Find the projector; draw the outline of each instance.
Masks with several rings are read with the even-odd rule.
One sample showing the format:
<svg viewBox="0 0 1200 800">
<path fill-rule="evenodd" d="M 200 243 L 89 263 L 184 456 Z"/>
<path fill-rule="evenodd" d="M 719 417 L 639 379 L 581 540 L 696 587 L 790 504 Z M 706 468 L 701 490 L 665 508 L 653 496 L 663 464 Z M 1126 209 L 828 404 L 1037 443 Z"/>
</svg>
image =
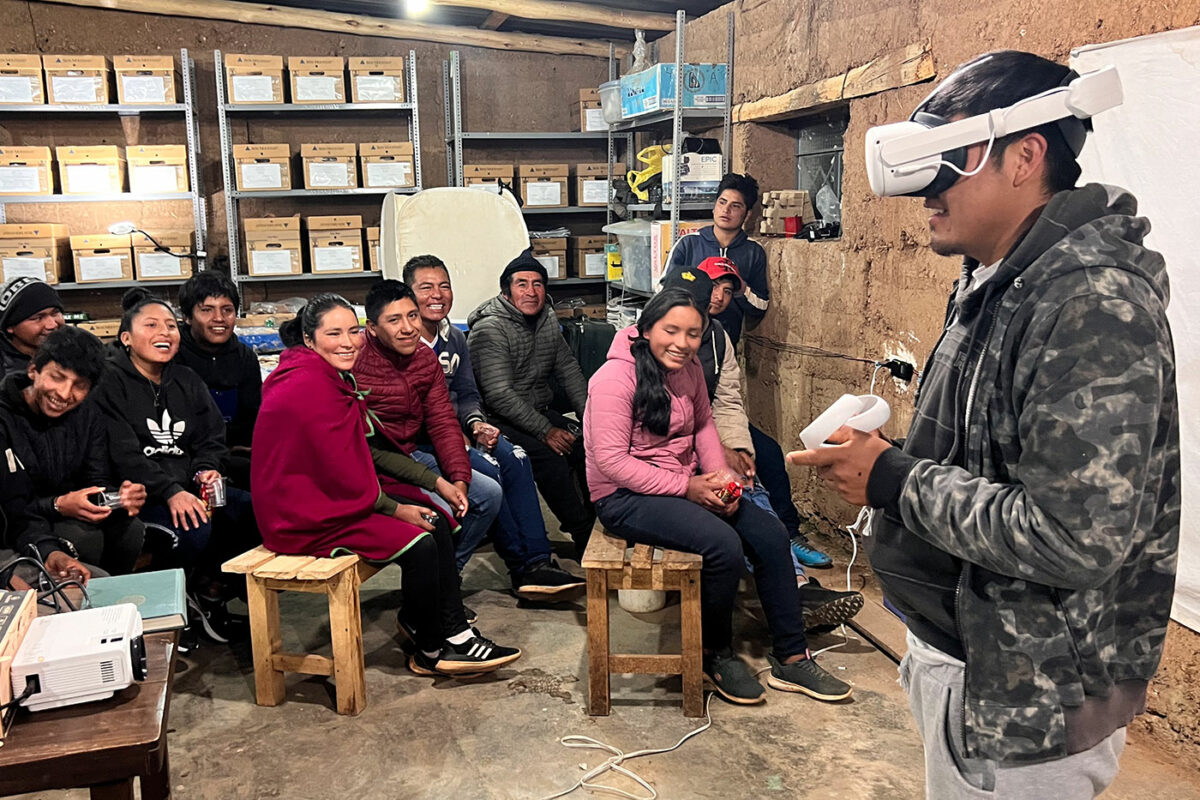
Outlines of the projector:
<svg viewBox="0 0 1200 800">
<path fill-rule="evenodd" d="M 21 704 L 25 707 L 37 711 L 104 699 L 146 677 L 146 653 L 142 633 L 142 619 L 135 604 L 126 603 L 41 617 L 32 622 L 12 662 L 11 678 L 14 697 L 20 697 L 32 683 L 35 692 Z"/>
</svg>

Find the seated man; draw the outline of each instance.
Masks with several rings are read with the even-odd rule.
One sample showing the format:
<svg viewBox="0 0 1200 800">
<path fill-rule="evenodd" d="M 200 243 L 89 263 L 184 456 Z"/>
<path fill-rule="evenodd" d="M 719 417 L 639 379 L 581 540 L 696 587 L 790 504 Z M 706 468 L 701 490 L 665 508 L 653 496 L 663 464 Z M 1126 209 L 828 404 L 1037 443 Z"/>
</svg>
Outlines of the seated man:
<svg viewBox="0 0 1200 800">
<path fill-rule="evenodd" d="M 9 374 L 0 384 L 0 449 L 4 453 L 3 474 L 0 478 L 0 503 L 8 526 L 3 543 L 25 556 L 32 544 L 47 559 L 53 551 L 66 551 L 113 574 L 131 572 L 145 538 L 143 524 L 135 519 L 146 499 L 145 486 L 124 479 L 116 490 L 120 505 L 116 508 L 94 501 L 96 493 L 113 490 L 118 482 L 112 479 L 105 422 L 94 402 L 85 402 L 103 367 L 105 350 L 97 336 L 73 326 L 62 327 L 47 335 L 24 373 Z"/>
<path fill-rule="evenodd" d="M 486 420 L 475 381 L 465 334 L 449 322 L 448 316 L 453 303 L 453 293 L 449 274 L 444 263 L 434 255 L 410 258 L 403 271 L 404 280 L 414 291 L 420 316 L 422 342 L 437 354 L 462 429 L 468 433 L 469 453 L 472 469 L 497 482 L 503 489 L 502 500 L 493 535 L 496 550 L 509 569 L 514 591 L 519 595 L 545 600 L 583 585 L 584 581 L 563 570 L 553 558 L 531 468 L 523 450 L 516 447 Z M 459 570 L 481 542 L 470 541 L 464 536 L 458 543 Z"/>
<path fill-rule="evenodd" d="M 32 356 L 50 333 L 64 325 L 63 305 L 57 291 L 43 281 L 28 277 L 22 277 L 10 281 L 0 291 L 0 364 L 3 376 L 13 372 L 25 373 Z"/>
<path fill-rule="evenodd" d="M 486 407 L 504 435 L 529 455 L 538 489 L 565 532 L 573 539 L 576 559 L 581 558 L 595 521 L 595 513 L 586 490 L 585 459 L 580 426 L 550 408 L 556 382 L 582 421 L 588 388 L 561 332 L 560 325 L 546 298 L 547 269 L 526 250 L 506 266 L 500 277 L 501 294 L 483 303 L 470 314 L 468 341 L 474 374 Z"/>
</svg>

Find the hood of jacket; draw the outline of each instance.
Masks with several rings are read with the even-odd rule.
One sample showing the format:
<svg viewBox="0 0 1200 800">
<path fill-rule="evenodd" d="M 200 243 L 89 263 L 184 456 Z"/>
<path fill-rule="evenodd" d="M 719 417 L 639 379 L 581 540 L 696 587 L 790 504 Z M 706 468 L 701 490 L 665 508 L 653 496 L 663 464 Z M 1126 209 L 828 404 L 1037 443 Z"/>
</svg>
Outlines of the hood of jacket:
<svg viewBox="0 0 1200 800">
<path fill-rule="evenodd" d="M 715 233 L 715 226 L 711 225 L 701 229 L 697 234 L 704 243 L 710 248 L 716 251 L 716 254 L 721 254 L 727 251 L 735 250 L 750 239 L 743 229 L 738 232 L 728 247 L 723 247 L 716 238 Z"/>
</svg>

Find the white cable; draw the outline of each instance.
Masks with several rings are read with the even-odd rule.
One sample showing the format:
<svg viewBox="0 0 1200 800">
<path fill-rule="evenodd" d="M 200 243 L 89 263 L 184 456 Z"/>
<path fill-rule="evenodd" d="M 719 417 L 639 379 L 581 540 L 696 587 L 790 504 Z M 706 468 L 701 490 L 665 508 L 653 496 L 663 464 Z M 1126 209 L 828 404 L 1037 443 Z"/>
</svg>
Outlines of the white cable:
<svg viewBox="0 0 1200 800">
<path fill-rule="evenodd" d="M 558 741 L 565 747 L 576 749 L 593 749 L 602 750 L 612 754 L 605 762 L 587 772 L 570 788 L 542 798 L 542 800 L 553 800 L 570 794 L 581 788 L 599 792 L 606 792 L 630 800 L 656 800 L 658 793 L 649 783 L 631 770 L 624 767 L 622 763 L 644 756 L 668 753 L 677 749 L 689 739 L 710 728 L 712 724 L 710 709 L 711 700 L 715 693 L 709 693 L 705 703 L 705 724 L 687 733 L 672 747 L 641 750 L 627 754 L 615 747 L 587 736 L 577 735 L 564 736 Z M 591 781 L 610 770 L 629 778 L 648 791 L 649 795 L 636 795 L 608 785 L 593 783 Z"/>
<path fill-rule="evenodd" d="M 957 166 L 947 161 L 943 160 L 938 161 L 939 166 L 946 166 L 959 175 L 965 177 L 970 177 L 975 175 L 982 171 L 988 160 L 992 150 L 996 137 L 994 127 L 993 127 L 990 134 L 985 152 L 978 165 L 974 169 L 969 172 L 964 171 Z"/>
<path fill-rule="evenodd" d="M 845 527 L 852 542 L 852 555 L 846 570 L 846 591 L 853 591 L 851 580 L 851 571 L 858 552 L 856 533 L 860 533 L 864 522 L 869 522 L 871 510 L 864 505 L 860 510 L 855 522 Z M 846 630 L 844 622 L 840 627 L 844 641 L 826 647 L 812 653 L 813 657 L 834 649 L 845 646 L 852 639 L 859 641 L 857 637 L 851 637 Z"/>
<path fill-rule="evenodd" d="M 873 371 L 868 394 L 875 395 L 875 388 L 876 378 L 880 369 L 884 369 L 884 364 L 876 361 Z"/>
</svg>

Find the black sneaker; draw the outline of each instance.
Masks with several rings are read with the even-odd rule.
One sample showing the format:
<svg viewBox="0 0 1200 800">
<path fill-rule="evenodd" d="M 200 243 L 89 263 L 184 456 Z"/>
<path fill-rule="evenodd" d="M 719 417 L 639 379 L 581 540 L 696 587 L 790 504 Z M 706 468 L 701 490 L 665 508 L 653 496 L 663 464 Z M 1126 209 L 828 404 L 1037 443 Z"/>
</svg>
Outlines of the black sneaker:
<svg viewBox="0 0 1200 800">
<path fill-rule="evenodd" d="M 435 665 L 436 673 L 453 675 L 476 674 L 495 670 L 520 658 L 522 654 L 519 649 L 501 646 L 473 631 L 473 637 L 461 644 L 445 643 Z"/>
<path fill-rule="evenodd" d="M 765 702 L 765 692 L 761 684 L 743 661 L 734 655 L 729 648 L 716 653 L 708 654 L 704 657 L 703 670 L 707 682 L 719 694 L 728 701 L 739 704 L 756 704 Z"/>
<path fill-rule="evenodd" d="M 863 594 L 856 591 L 842 592 L 824 588 L 814 578 L 809 578 L 808 582 L 798 588 L 805 631 L 817 628 L 832 628 L 842 624 L 853 618 L 862 609 L 864 602 Z"/>
<path fill-rule="evenodd" d="M 478 619 L 476 611 L 464 604 L 462 607 L 466 618 L 467 625 L 475 625 Z"/>
<path fill-rule="evenodd" d="M 243 640 L 248 637 L 249 628 L 247 616 L 233 614 L 226 609 L 223 601 L 189 593 L 186 598 L 189 611 L 189 624 L 205 637 L 214 642 L 224 644 L 234 640 Z"/>
<path fill-rule="evenodd" d="M 552 599 L 576 589 L 586 586 L 586 581 L 573 575 L 562 568 L 558 563 L 553 559 L 537 564 L 526 570 L 512 575 L 513 593 L 533 599 Z"/>
<path fill-rule="evenodd" d="M 849 684 L 840 680 L 825 670 L 811 657 L 791 663 L 782 663 L 772 654 L 768 654 L 771 671 L 767 682 L 770 687 L 782 691 L 802 693 L 819 700 L 828 701 L 837 701 L 850 697 L 854 689 Z"/>
</svg>

